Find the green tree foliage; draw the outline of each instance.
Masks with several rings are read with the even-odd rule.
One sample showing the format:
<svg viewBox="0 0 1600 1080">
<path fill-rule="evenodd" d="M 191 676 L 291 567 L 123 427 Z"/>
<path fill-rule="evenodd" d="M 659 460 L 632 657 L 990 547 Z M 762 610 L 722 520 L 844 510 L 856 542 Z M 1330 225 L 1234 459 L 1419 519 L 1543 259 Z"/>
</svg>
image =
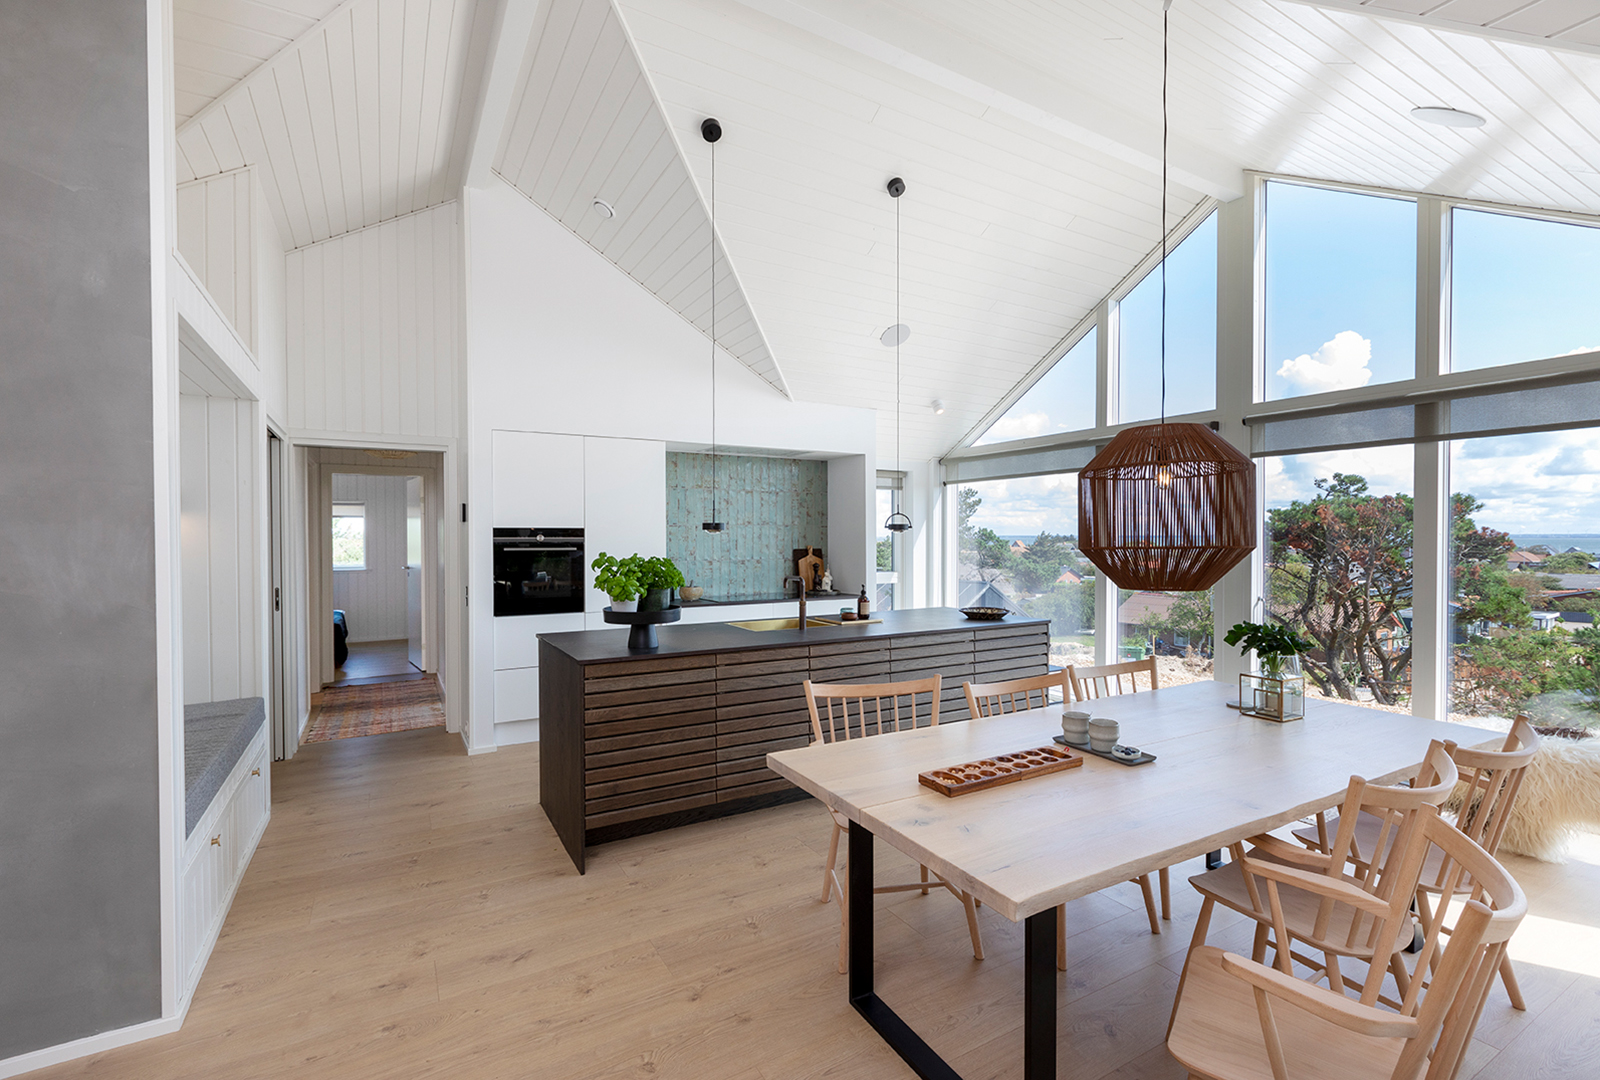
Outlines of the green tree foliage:
<svg viewBox="0 0 1600 1080">
<path fill-rule="evenodd" d="M 885 537 L 877 540 L 877 569 L 881 571 L 890 571 L 894 570 L 893 559 L 893 537 Z"/>
<path fill-rule="evenodd" d="M 976 489 L 968 487 L 958 489 L 958 540 L 960 549 L 972 548 L 974 539 L 974 531 L 970 521 L 981 505 L 982 500 Z"/>
<path fill-rule="evenodd" d="M 1491 529 L 1477 527 L 1471 517 L 1483 508 L 1482 502 L 1471 494 L 1455 493 L 1451 500 L 1452 598 L 1456 606 L 1453 618 L 1462 626 L 1485 622 L 1511 627 L 1530 625 L 1530 601 L 1526 589 L 1517 587 L 1508 571 L 1507 557 L 1516 547 L 1508 534 Z"/>
<path fill-rule="evenodd" d="M 1095 584 L 1091 580 L 1078 583 L 1066 583 L 1054 584 L 1042 594 L 1026 602 L 1027 614 L 1052 620 L 1052 632 L 1059 635 L 1093 629 L 1095 621 Z"/>
<path fill-rule="evenodd" d="M 1549 574 L 1580 574 L 1592 572 L 1589 565 L 1595 559 L 1590 554 L 1579 552 L 1564 552 L 1550 557 L 1538 566 L 1539 572 Z"/>
<path fill-rule="evenodd" d="M 1043 593 L 1053 587 L 1064 568 L 1076 565 L 1077 559 L 1073 538 L 1067 536 L 1041 532 L 1022 554 L 1012 554 L 1008 568 L 1010 575 L 1019 588 L 1028 593 Z"/>
<path fill-rule="evenodd" d="M 975 531 L 971 548 L 976 551 L 977 564 L 980 569 L 1005 569 L 1011 556 L 1009 544 L 992 530 L 987 528 L 980 528 Z"/>
<path fill-rule="evenodd" d="M 1288 602 L 1274 612 L 1280 620 L 1311 638 L 1318 648 L 1306 657 L 1305 670 L 1324 693 L 1353 700 L 1356 685 L 1365 684 L 1381 704 L 1396 704 L 1409 687 L 1410 643 L 1399 635 L 1398 612 L 1411 604 L 1412 498 L 1403 494 L 1373 495 L 1361 476 L 1336 473 L 1329 479 L 1317 479 L 1317 497 L 1269 512 L 1270 560 L 1274 596 Z"/>
</svg>

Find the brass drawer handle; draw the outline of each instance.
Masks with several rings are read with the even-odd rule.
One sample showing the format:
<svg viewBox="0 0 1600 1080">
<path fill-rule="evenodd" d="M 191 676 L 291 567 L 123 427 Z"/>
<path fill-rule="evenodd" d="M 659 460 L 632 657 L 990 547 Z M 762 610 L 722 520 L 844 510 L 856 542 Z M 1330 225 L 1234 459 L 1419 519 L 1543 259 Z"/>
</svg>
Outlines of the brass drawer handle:
<svg viewBox="0 0 1600 1080">
<path fill-rule="evenodd" d="M 209 843 L 213 846 L 221 846 L 220 834 L 218 836 L 214 836 Z"/>
<path fill-rule="evenodd" d="M 260 776 L 260 768 L 256 768 L 251 770 L 251 776 Z"/>
</svg>

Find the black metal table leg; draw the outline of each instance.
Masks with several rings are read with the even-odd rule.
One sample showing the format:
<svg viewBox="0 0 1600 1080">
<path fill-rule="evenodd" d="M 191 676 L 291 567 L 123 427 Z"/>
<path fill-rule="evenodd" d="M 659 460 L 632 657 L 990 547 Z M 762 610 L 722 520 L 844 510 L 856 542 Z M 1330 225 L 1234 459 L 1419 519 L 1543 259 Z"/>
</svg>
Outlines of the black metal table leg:
<svg viewBox="0 0 1600 1080">
<path fill-rule="evenodd" d="M 1219 849 L 1208 852 L 1205 857 L 1205 866 L 1207 870 L 1213 870 L 1222 866 L 1223 862 L 1222 855 L 1222 851 Z"/>
<path fill-rule="evenodd" d="M 1027 917 L 1025 924 L 1025 979 L 1024 1080 L 1054 1080 L 1056 1073 L 1057 995 L 1056 975 L 1057 925 L 1055 908 L 1050 908 Z"/>
<path fill-rule="evenodd" d="M 873 986 L 873 834 L 858 822 L 851 822 L 848 843 L 848 934 L 848 991 L 851 1004 L 878 1033 L 923 1080 L 960 1080 L 959 1075 L 875 994 Z M 1051 997 L 1053 1003 L 1054 924 L 1052 920 L 1050 944 Z M 1028 1072 L 1029 1080 L 1037 1074 Z"/>
</svg>

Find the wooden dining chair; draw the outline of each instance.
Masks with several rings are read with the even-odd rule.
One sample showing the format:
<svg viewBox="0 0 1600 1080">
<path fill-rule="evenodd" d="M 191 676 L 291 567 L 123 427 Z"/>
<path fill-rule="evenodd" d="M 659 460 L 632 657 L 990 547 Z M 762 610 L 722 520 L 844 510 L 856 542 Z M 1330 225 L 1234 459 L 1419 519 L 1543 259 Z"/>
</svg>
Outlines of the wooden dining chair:
<svg viewBox="0 0 1600 1080">
<path fill-rule="evenodd" d="M 1074 689 L 1074 700 L 1085 701 L 1135 692 L 1139 689 L 1136 676 L 1144 674 L 1151 690 L 1158 689 L 1159 681 L 1155 657 L 1144 660 L 1116 663 L 1097 666 L 1069 666 L 1063 670 L 1069 673 Z"/>
<path fill-rule="evenodd" d="M 1262 963 L 1270 936 L 1279 969 L 1292 977 L 1294 960 L 1327 978 L 1331 991 L 1343 994 L 1347 986 L 1359 989 L 1363 1004 L 1376 1003 L 1387 970 L 1404 993 L 1410 980 L 1399 953 L 1414 941 L 1410 910 L 1428 850 L 1420 823 L 1435 816 L 1456 785 L 1459 773 L 1443 742 L 1431 742 L 1414 786 L 1376 786 L 1352 776 L 1340 811 L 1340 824 L 1326 854 L 1268 835 L 1253 837 L 1248 855 L 1242 842 L 1232 845 L 1233 861 L 1189 880 L 1204 897 L 1191 948 L 1204 944 L 1215 905 L 1220 904 L 1254 920 L 1257 925 L 1252 960 Z M 1352 875 L 1346 874 L 1347 857 L 1354 845 L 1355 825 L 1363 813 L 1380 822 L 1375 849 L 1385 853 Z M 1360 984 L 1343 976 L 1341 957 L 1368 964 L 1367 976 Z M 1340 884 L 1333 892 L 1303 887 L 1306 876 Z M 1321 962 L 1293 949 L 1297 941 L 1322 954 Z M 1259 873 L 1261 866 L 1288 867 L 1295 873 L 1286 878 L 1275 868 L 1271 874 Z"/>
<path fill-rule="evenodd" d="M 1034 708 L 1043 708 L 1051 704 L 1050 692 L 1061 690 L 1063 705 L 1074 701 L 1070 667 L 1048 674 L 992 683 L 965 683 L 964 688 L 971 716 L 981 718 L 1002 715 Z M 1159 935 L 1161 931 L 1148 873 L 1131 880 L 1141 888 L 1152 934 Z M 1066 935 L 1065 904 L 1057 906 L 1057 965 L 1059 970 L 1066 971 Z M 1163 880 L 1163 901 L 1167 898 Z M 1170 908 L 1165 916 L 1170 920 Z"/>
<path fill-rule="evenodd" d="M 1438 918 L 1427 933 L 1418 960 L 1418 972 L 1432 968 L 1432 979 L 1414 978 L 1392 1011 L 1298 979 L 1254 960 L 1198 944 L 1188 957 L 1168 1033 L 1167 1049 L 1192 1075 L 1220 1080 L 1275 1080 L 1335 1076 L 1347 1080 L 1453 1080 L 1461 1066 L 1510 938 L 1527 912 L 1526 900 L 1519 886 L 1493 857 L 1430 807 L 1419 815 L 1425 858 L 1445 866 Z M 1249 868 L 1266 885 L 1275 923 L 1282 925 L 1288 918 L 1282 892 L 1291 887 L 1321 901 L 1347 905 L 1380 920 L 1391 910 L 1387 901 L 1336 877 L 1308 873 L 1285 864 L 1259 862 Z M 1445 912 L 1456 898 L 1463 900 L 1450 935 L 1444 933 Z"/>
<path fill-rule="evenodd" d="M 1108 697 L 1134 693 L 1140 689 L 1136 676 L 1144 674 L 1150 690 L 1159 689 L 1159 677 L 1154 656 L 1144 660 L 1093 666 L 1068 666 L 1064 668 L 1075 702 L 1086 702 Z M 1171 921 L 1171 910 L 1169 869 L 1163 866 L 1158 872 L 1162 919 Z M 1148 874 L 1134 880 L 1140 884 L 1144 892 L 1147 910 L 1152 910 Z M 1159 933 L 1159 926 L 1151 914 L 1152 933 Z"/>
<path fill-rule="evenodd" d="M 873 684 L 821 684 L 806 680 L 803 684 L 814 741 L 830 743 L 855 738 L 885 735 L 938 724 L 942 677 L 935 675 L 925 679 Z M 849 828 L 849 818 L 830 808 L 833 827 L 824 871 L 823 904 L 837 894 L 840 908 L 839 973 L 847 972 L 848 928 L 848 905 L 845 877 L 838 866 L 839 841 Z M 926 896 L 934 888 L 946 889 L 964 904 L 975 960 L 984 958 L 974 898 L 923 864 L 919 882 L 875 886 L 874 893 L 919 891 Z M 926 694 L 929 703 L 919 714 L 918 697 Z"/>
<path fill-rule="evenodd" d="M 1499 750 L 1469 749 L 1447 742 L 1443 744 L 1460 771 L 1459 783 L 1446 805 L 1457 805 L 1456 826 L 1491 855 L 1495 855 L 1517 797 L 1525 772 L 1538 751 L 1540 739 L 1528 716 L 1519 715 Z M 1448 868 L 1441 851 L 1434 849 L 1423 867 L 1416 896 L 1416 908 L 1425 932 L 1432 927 L 1436 899 L 1441 895 Z M 1348 861 L 1358 873 L 1370 865 L 1379 845 L 1380 821 L 1364 813 L 1358 818 Z M 1293 835 L 1313 851 L 1329 851 L 1328 830 L 1338 831 L 1338 817 L 1326 820 L 1319 814 L 1316 826 L 1295 831 Z M 1513 1007 L 1521 1012 L 1526 1009 L 1509 955 L 1504 957 L 1499 972 Z M 1458 891 L 1471 891 L 1470 879 L 1458 886 Z"/>
</svg>

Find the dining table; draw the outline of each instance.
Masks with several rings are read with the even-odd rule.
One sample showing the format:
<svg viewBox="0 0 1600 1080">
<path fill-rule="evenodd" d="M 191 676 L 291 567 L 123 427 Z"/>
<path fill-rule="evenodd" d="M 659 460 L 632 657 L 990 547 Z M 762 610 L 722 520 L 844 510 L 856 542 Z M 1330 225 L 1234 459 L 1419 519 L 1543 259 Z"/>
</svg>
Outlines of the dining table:
<svg viewBox="0 0 1600 1080">
<path fill-rule="evenodd" d="M 1303 719 L 1276 723 L 1237 710 L 1238 684 L 1211 680 L 1067 705 L 1119 722 L 1119 743 L 1140 747 L 1156 760 L 1132 766 L 1084 752 L 1082 765 L 952 797 L 923 785 L 918 774 L 1027 749 L 1057 745 L 1063 705 L 1057 704 L 996 716 L 796 748 L 767 755 L 768 766 L 849 820 L 847 881 L 848 989 L 849 1002 L 918 1075 L 929 1080 L 959 1080 L 958 1074 L 874 992 L 873 843 L 878 836 L 1009 920 L 1024 922 L 1023 1074 L 1027 1080 L 1055 1078 L 1057 1062 L 1056 906 L 1293 822 L 1340 803 L 1352 775 L 1382 785 L 1414 777 L 1432 740 L 1475 746 L 1496 736 L 1490 731 L 1308 696 Z"/>
</svg>

